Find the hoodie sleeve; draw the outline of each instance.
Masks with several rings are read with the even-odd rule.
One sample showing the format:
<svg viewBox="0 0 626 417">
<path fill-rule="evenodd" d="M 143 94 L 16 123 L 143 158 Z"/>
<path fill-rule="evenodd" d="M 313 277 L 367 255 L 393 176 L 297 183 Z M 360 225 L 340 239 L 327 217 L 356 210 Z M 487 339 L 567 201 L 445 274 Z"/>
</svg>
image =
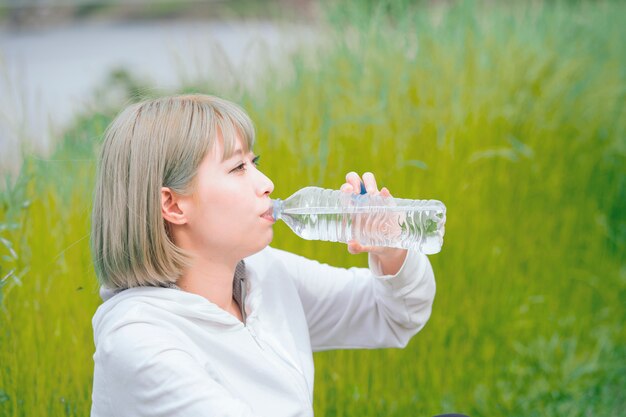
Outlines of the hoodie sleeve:
<svg viewBox="0 0 626 417">
<path fill-rule="evenodd" d="M 373 262 L 373 257 L 369 255 L 369 268 L 339 268 L 320 263 L 288 252 L 272 249 L 274 256 L 280 259 L 285 271 L 295 283 L 302 303 L 308 326 L 313 351 L 344 348 L 363 348 L 404 347 L 409 341 L 426 323 L 430 316 L 435 293 L 435 283 L 433 271 L 428 258 L 419 252 L 409 251 L 402 267 L 395 275 L 383 275 L 379 266 Z"/>
<path fill-rule="evenodd" d="M 190 353 L 178 346 L 178 340 L 159 329 L 155 333 L 155 326 L 147 323 L 132 323 L 116 329 L 111 333 L 103 347 L 94 357 L 95 362 L 92 417 L 116 416 L 135 417 L 159 416 L 196 417 L 212 416 L 235 417 L 250 417 L 254 415 L 250 407 L 239 399 L 234 397 L 195 360 Z"/>
</svg>

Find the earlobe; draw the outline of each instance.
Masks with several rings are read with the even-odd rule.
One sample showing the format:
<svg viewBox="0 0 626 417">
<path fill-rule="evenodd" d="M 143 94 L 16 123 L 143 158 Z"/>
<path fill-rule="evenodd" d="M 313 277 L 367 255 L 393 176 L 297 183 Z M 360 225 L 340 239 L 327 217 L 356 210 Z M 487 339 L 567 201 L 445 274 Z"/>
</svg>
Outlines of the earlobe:
<svg viewBox="0 0 626 417">
<path fill-rule="evenodd" d="M 170 223 L 179 225 L 187 223 L 187 220 L 185 214 L 181 208 L 179 204 L 179 196 L 175 193 L 168 187 L 161 187 L 161 210 L 163 218 Z"/>
</svg>

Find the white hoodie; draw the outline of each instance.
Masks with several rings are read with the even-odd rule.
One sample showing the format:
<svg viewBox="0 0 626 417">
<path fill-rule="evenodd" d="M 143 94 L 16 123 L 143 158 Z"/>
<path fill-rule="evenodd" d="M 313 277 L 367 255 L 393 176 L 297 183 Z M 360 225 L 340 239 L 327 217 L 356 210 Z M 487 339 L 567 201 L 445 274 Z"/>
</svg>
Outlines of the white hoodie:
<svg viewBox="0 0 626 417">
<path fill-rule="evenodd" d="M 381 275 L 380 268 L 369 259 L 369 268 L 336 268 L 284 251 L 269 247 L 245 260 L 245 324 L 199 295 L 171 288 L 149 287 L 130 288 L 117 293 L 102 291 L 104 302 L 93 316 L 94 338 L 96 348 L 91 417 L 178 416 L 190 417 L 235 416 L 264 416 L 268 417 L 311 416 L 314 375 L 312 351 L 353 348 L 404 347 L 412 336 L 424 326 L 430 315 L 435 291 L 434 275 L 427 256 L 410 251 L 400 271 L 395 276 Z"/>
</svg>

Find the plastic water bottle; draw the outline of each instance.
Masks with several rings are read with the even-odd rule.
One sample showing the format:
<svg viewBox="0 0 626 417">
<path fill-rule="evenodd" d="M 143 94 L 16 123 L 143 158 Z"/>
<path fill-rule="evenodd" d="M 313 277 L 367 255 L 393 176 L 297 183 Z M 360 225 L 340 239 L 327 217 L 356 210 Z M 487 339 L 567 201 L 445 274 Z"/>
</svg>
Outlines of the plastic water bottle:
<svg viewBox="0 0 626 417">
<path fill-rule="evenodd" d="M 304 187 L 285 200 L 273 199 L 273 216 L 275 220 L 281 219 L 299 236 L 308 240 L 319 240 L 345 243 L 353 239 L 366 246 L 382 246 L 417 250 L 425 254 L 438 253 L 441 249 L 445 230 L 446 208 L 442 202 L 435 200 L 412 200 L 365 194 L 360 195 L 316 187 Z"/>
</svg>

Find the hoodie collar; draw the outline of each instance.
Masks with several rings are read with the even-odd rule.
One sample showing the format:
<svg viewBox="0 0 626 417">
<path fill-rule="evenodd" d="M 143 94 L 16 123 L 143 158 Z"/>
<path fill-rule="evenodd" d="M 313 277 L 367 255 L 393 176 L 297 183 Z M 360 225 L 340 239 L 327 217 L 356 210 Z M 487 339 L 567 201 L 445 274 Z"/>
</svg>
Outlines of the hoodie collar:
<svg viewBox="0 0 626 417">
<path fill-rule="evenodd" d="M 154 307 L 169 314 L 195 320 L 204 321 L 222 329 L 230 327 L 238 327 L 243 325 L 239 320 L 202 296 L 181 290 L 178 286 L 172 284 L 168 287 L 143 286 L 124 289 L 112 289 L 102 286 L 100 290 L 100 295 L 104 302 L 98 308 L 93 318 L 93 324 L 96 335 L 109 322 L 117 317 L 121 317 L 118 312 L 122 314 L 133 306 L 140 304 Z M 256 272 L 246 267 L 244 260 L 237 265 L 233 281 L 233 294 L 239 305 L 243 307 L 247 321 L 255 321 L 261 301 L 261 290 Z"/>
</svg>

